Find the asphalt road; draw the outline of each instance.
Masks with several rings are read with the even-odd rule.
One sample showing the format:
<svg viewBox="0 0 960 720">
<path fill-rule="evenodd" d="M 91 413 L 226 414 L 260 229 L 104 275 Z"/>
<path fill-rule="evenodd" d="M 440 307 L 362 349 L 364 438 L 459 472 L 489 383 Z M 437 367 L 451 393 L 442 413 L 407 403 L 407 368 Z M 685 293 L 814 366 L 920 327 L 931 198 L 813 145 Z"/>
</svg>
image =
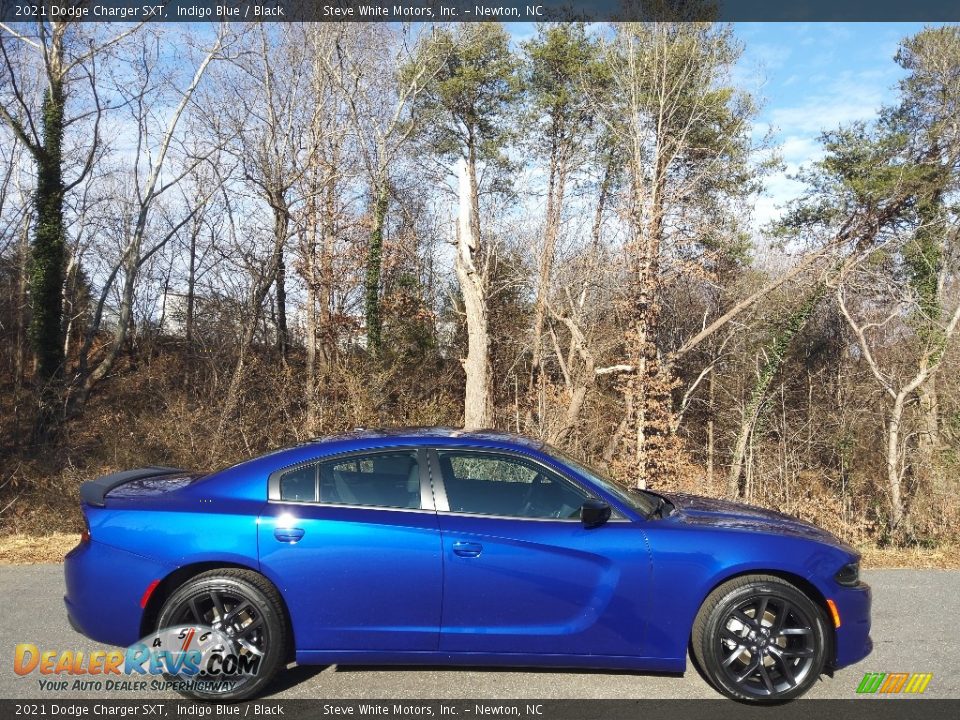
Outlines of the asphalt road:
<svg viewBox="0 0 960 720">
<path fill-rule="evenodd" d="M 683 676 L 609 672 L 598 672 L 423 668 L 366 668 L 333 666 L 329 667 L 295 667 L 282 674 L 268 693 L 276 697 L 350 699 L 379 698 L 401 699 L 632 698 L 718 698 L 692 667 Z M 874 590 L 873 629 L 874 653 L 863 662 L 822 679 L 807 696 L 821 698 L 851 698 L 864 672 L 930 672 L 934 675 L 924 695 L 941 698 L 960 698 L 960 640 L 955 628 L 960 614 L 960 571 L 914 570 L 876 570 L 863 573 Z M 62 603 L 64 589 L 61 565 L 0 566 L 0 698 L 64 697 L 94 699 L 112 696 L 108 693 L 40 692 L 36 675 L 21 678 L 11 671 L 15 644 L 30 641 L 42 649 L 91 651 L 105 648 L 75 633 L 67 623 Z M 118 692 L 113 697 L 130 699 L 130 694 Z"/>
</svg>

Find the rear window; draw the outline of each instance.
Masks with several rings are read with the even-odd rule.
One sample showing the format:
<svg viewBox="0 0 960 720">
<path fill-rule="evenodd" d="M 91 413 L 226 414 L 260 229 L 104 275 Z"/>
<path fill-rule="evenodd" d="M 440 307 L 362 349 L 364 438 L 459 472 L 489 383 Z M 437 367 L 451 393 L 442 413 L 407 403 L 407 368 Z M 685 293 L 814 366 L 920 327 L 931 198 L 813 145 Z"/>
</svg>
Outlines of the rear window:
<svg viewBox="0 0 960 720">
<path fill-rule="evenodd" d="M 326 504 L 408 509 L 421 509 L 420 469 L 416 450 L 356 455 L 314 464 L 285 472 L 280 479 L 280 496 L 282 501 L 299 502 L 318 502 Z"/>
<path fill-rule="evenodd" d="M 280 483 L 281 498 L 286 501 L 303 502 L 312 502 L 316 500 L 316 466 L 312 465 L 287 472 L 281 476 Z"/>
</svg>

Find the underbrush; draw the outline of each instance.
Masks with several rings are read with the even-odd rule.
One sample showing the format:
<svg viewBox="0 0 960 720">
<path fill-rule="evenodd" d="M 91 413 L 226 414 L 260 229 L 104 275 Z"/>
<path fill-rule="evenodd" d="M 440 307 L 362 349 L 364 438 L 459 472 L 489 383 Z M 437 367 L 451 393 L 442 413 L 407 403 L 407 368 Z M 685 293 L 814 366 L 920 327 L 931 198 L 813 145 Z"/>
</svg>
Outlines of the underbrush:
<svg viewBox="0 0 960 720">
<path fill-rule="evenodd" d="M 266 354 L 252 353 L 246 362 L 234 412 L 224 417 L 224 397 L 229 389 L 232 367 L 190 354 L 174 344 L 135 362 L 125 359 L 118 363 L 115 376 L 99 385 L 84 408 L 64 421 L 56 442 L 31 447 L 22 417 L 11 410 L 16 394 L 0 384 L 0 535 L 47 537 L 80 531 L 79 488 L 84 481 L 115 471 L 149 465 L 162 465 L 207 472 L 315 437 L 365 426 L 459 425 L 459 399 L 449 390 L 457 386 L 448 368 L 422 366 L 411 371 L 395 364 L 384 370 L 352 359 L 319 371 L 313 417 L 307 415 L 301 358 L 294 356 L 281 366 Z M 21 417 L 16 427 L 10 418 Z"/>
<path fill-rule="evenodd" d="M 460 425 L 460 370 L 453 359 L 404 367 L 395 363 L 379 366 L 352 359 L 319 372 L 313 412 L 308 414 L 298 357 L 279 365 L 270 356 L 253 353 L 247 361 L 234 412 L 227 418 L 222 413 L 232 369 L 171 346 L 137 360 L 120 362 L 114 377 L 101 384 L 81 413 L 76 413 L 63 424 L 58 441 L 32 448 L 23 437 L 22 413 L 12 412 L 16 394 L 0 386 L 0 553 L 0 562 L 58 561 L 82 528 L 78 491 L 82 482 L 113 471 L 153 464 L 209 471 L 314 437 L 362 426 Z M 759 459 L 743 500 L 816 523 L 865 552 L 865 562 L 871 566 L 957 567 L 960 562 L 960 501 L 955 481 L 914 495 L 908 531 L 894 540 L 885 534 L 885 500 L 867 467 L 841 481 L 822 471 L 795 468 L 790 475 L 771 452 L 764 464 Z M 726 481 L 719 467 L 711 484 L 704 466 L 683 456 L 678 473 L 655 484 L 654 489 L 723 497 Z M 570 451 L 595 461 L 608 437 L 598 429 L 617 424 L 600 402 L 594 402 Z"/>
</svg>

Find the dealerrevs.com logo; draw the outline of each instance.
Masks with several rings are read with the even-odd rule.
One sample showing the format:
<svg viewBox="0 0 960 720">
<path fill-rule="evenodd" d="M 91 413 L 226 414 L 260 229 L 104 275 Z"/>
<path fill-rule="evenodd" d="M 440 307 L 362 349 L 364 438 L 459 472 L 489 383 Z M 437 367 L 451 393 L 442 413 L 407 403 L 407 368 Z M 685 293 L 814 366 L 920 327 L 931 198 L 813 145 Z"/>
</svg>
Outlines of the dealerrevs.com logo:
<svg viewBox="0 0 960 720">
<path fill-rule="evenodd" d="M 932 678 L 932 673 L 866 673 L 857 688 L 855 693 L 862 694 L 879 694 L 883 695 L 906 694 L 920 694 L 924 693 Z"/>
<path fill-rule="evenodd" d="M 40 650 L 35 644 L 21 643 L 15 647 L 14 672 L 21 676 L 39 675 L 38 686 L 41 691 L 137 691 L 170 689 L 219 693 L 231 691 L 254 678 L 260 668 L 261 656 L 240 647 L 224 633 L 212 628 L 197 626 L 178 626 L 160 631 L 123 650 L 85 652 L 81 651 Z"/>
</svg>

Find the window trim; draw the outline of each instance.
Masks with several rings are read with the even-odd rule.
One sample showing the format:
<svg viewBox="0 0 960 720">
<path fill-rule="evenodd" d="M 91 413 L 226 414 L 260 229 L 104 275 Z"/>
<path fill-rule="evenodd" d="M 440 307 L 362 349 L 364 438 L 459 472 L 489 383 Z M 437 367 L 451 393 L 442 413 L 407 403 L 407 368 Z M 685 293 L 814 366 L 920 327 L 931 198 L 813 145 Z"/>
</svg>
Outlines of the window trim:
<svg viewBox="0 0 960 720">
<path fill-rule="evenodd" d="M 268 477 L 267 503 L 272 503 L 333 508 L 354 508 L 368 510 L 416 512 L 436 512 L 431 484 L 428 452 L 424 447 L 415 445 L 397 445 L 353 450 L 316 457 L 312 459 L 289 465 L 271 472 Z M 319 465 L 323 463 L 377 455 L 401 453 L 415 451 L 419 478 L 421 508 L 411 508 L 324 502 L 320 500 L 319 473 Z M 312 466 L 314 469 L 315 501 L 286 500 L 281 497 L 281 479 L 284 474 Z"/>
<path fill-rule="evenodd" d="M 460 512 L 450 510 L 442 470 L 439 461 L 439 451 L 491 455 L 500 455 L 525 461 L 553 474 L 570 483 L 580 490 L 589 498 L 607 501 L 590 487 L 578 479 L 536 458 L 519 451 L 494 447 L 472 446 L 429 446 L 430 473 L 434 496 L 434 502 L 437 513 L 452 517 L 462 517 L 492 519 L 502 519 L 516 521 L 582 523 L 581 518 L 535 518 L 512 515 L 500 515 Z M 611 516 L 608 522 L 633 522 L 628 518 L 622 515 L 617 507 L 611 505 Z"/>
</svg>

